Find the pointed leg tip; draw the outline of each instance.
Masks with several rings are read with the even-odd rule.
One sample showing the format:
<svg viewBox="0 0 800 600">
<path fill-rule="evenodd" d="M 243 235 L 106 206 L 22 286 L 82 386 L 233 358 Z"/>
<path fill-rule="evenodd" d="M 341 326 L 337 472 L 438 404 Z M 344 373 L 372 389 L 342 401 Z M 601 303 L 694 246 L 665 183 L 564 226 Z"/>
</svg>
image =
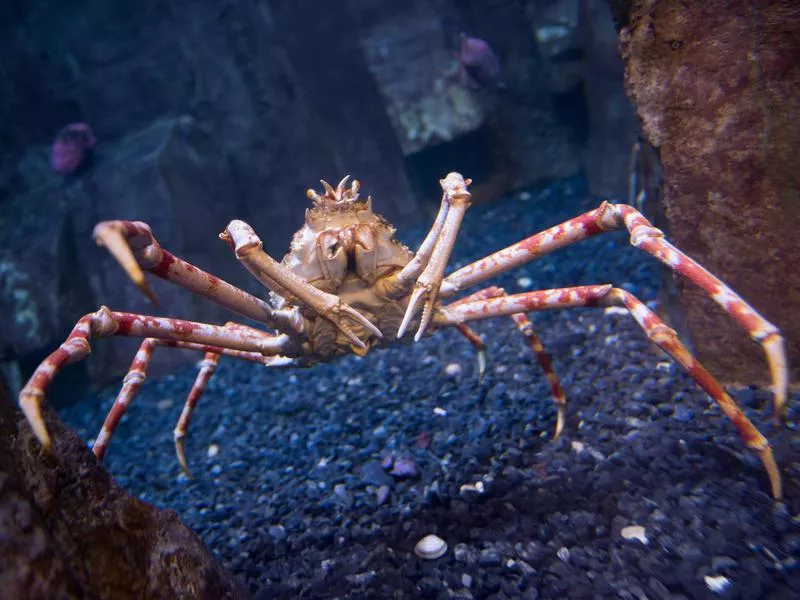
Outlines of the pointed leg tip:
<svg viewBox="0 0 800 600">
<path fill-rule="evenodd" d="M 554 441 L 559 439 L 563 432 L 565 423 L 565 410 L 563 407 L 559 406 L 557 410 L 558 412 L 557 417 L 557 421 L 554 435 L 553 439 Z"/>
<path fill-rule="evenodd" d="M 147 282 L 143 277 L 140 281 L 134 281 L 137 286 L 140 290 L 156 308 L 161 308 L 161 304 L 154 292 Z"/>
<path fill-rule="evenodd" d="M 186 458 L 185 451 L 184 443 L 182 437 L 176 437 L 175 442 L 175 447 L 176 455 L 182 471 L 186 476 L 189 480 L 193 478 L 192 474 L 188 466 L 188 462 Z"/>
<path fill-rule="evenodd" d="M 478 350 L 478 366 L 479 382 L 482 382 L 484 378 L 486 373 L 487 361 L 487 354 L 485 350 Z"/>
<path fill-rule="evenodd" d="M 48 431 L 41 412 L 40 399 L 39 395 L 35 392 L 27 394 L 24 391 L 20 398 L 20 407 L 35 436 L 45 451 L 52 452 L 52 439 Z"/>
<path fill-rule="evenodd" d="M 45 426 L 43 426 L 42 430 L 35 433 L 41 445 L 45 452 L 49 453 L 53 453 L 53 448 L 52 439 L 49 434 Z"/>
</svg>

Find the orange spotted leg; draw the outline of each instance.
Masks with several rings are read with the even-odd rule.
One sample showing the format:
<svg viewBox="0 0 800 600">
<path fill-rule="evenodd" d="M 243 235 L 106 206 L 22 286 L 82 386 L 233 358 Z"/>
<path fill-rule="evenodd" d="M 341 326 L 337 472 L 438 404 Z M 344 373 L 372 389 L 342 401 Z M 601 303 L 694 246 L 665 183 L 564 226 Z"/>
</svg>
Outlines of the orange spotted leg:
<svg viewBox="0 0 800 600">
<path fill-rule="evenodd" d="M 551 391 L 551 396 L 557 408 L 557 420 L 554 439 L 558 439 L 564 428 L 566 413 L 566 399 L 565 394 L 553 367 L 552 362 L 540 339 L 534 330 L 533 325 L 524 313 L 517 313 L 510 315 L 521 334 L 527 339 L 529 346 L 536 357 L 548 381 Z M 486 347 L 479 335 L 462 323 L 455 326 L 470 342 L 479 352 L 479 368 L 481 379 L 484 373 L 486 363 L 485 356 Z M 502 287 L 489 287 L 481 290 L 449 305 L 450 307 L 469 302 L 499 297 L 508 295 Z"/>
<path fill-rule="evenodd" d="M 452 297 L 456 292 L 529 262 L 558 249 L 608 231 L 628 229 L 632 245 L 650 254 L 672 270 L 684 276 L 702 289 L 740 324 L 752 339 L 761 345 L 767 357 L 773 383 L 775 418 L 778 423 L 785 410 L 788 385 L 788 371 L 783 339 L 778 329 L 764 318 L 720 280 L 667 241 L 662 231 L 656 228 L 636 209 L 629 205 L 604 202 L 600 207 L 530 237 L 455 271 L 442 282 L 439 292 L 441 298 Z"/>
<path fill-rule="evenodd" d="M 767 472 L 774 498 L 779 500 L 782 496 L 781 477 L 770 446 L 765 437 L 760 433 L 719 383 L 691 354 L 678 338 L 674 330 L 668 327 L 638 299 L 627 291 L 608 284 L 536 291 L 482 300 L 454 303 L 441 308 L 435 318 L 435 324 L 442 326 L 455 326 L 468 321 L 540 310 L 580 307 L 607 306 L 620 306 L 626 308 L 652 341 L 684 368 L 721 408 L 732 422 L 746 445 L 758 455 Z"/>
</svg>

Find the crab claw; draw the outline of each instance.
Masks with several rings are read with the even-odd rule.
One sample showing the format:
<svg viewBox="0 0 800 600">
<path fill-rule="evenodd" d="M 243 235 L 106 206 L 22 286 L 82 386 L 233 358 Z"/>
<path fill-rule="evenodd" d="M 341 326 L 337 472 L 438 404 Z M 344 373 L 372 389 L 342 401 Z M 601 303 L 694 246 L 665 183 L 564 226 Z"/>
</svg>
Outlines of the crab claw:
<svg viewBox="0 0 800 600">
<path fill-rule="evenodd" d="M 423 271 L 418 278 L 409 299 L 407 309 L 397 335 L 402 337 L 417 309 L 420 300 L 425 299 L 418 329 L 413 340 L 419 341 L 431 322 L 447 262 L 454 246 L 456 237 L 465 213 L 471 203 L 471 195 L 467 188 L 471 183 L 471 179 L 465 179 L 460 173 L 452 172 L 439 182 L 443 191 L 443 201 L 450 206 L 445 215 L 440 234 L 436 240 L 428 262 Z"/>
<path fill-rule="evenodd" d="M 413 318 L 416 311 L 416 307 L 419 301 L 426 292 L 425 289 L 417 285 L 414 289 L 410 297 L 405 314 L 397 332 L 397 339 L 402 338 L 407 330 L 412 318 Z"/>
<path fill-rule="evenodd" d="M 111 223 L 100 223 L 95 227 L 94 236 L 97 246 L 105 246 L 126 272 L 131 280 L 140 290 L 156 307 L 160 308 L 160 303 L 151 288 L 122 231 Z"/>
<path fill-rule="evenodd" d="M 360 313 L 348 305 L 341 302 L 339 302 L 330 309 L 330 313 L 325 315 L 352 343 L 355 347 L 363 350 L 368 346 L 353 332 L 351 328 L 344 323 L 342 317 L 348 318 L 364 328 L 374 335 L 379 338 L 383 337 L 381 331 L 365 317 Z"/>
<path fill-rule="evenodd" d="M 423 298 L 425 299 L 419 325 L 416 333 L 414 337 L 414 341 L 419 341 L 430 323 L 433 315 L 433 311 L 438 293 L 438 286 L 435 292 L 432 285 L 418 282 L 415 286 L 410 297 L 409 302 L 397 335 L 398 338 L 402 337 L 405 333 L 413 317 L 417 311 L 418 305 Z"/>
</svg>

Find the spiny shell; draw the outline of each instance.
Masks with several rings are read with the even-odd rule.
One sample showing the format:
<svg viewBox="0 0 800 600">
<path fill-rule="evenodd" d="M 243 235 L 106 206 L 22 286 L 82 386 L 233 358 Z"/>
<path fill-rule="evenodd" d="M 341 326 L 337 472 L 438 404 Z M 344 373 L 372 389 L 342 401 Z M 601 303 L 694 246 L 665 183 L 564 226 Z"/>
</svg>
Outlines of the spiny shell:
<svg viewBox="0 0 800 600">
<path fill-rule="evenodd" d="M 416 545 L 414 551 L 417 556 L 423 559 L 431 560 L 436 559 L 444 555 L 447 550 L 447 543 L 438 536 L 431 534 L 422 538 Z"/>
</svg>

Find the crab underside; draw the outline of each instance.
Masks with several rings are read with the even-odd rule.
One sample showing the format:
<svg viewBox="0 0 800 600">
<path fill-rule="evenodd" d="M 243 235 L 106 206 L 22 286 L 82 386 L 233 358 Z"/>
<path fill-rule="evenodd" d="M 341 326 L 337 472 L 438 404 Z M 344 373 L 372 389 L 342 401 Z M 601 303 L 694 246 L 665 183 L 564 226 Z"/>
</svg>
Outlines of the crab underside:
<svg viewBox="0 0 800 600">
<path fill-rule="evenodd" d="M 774 498 L 781 498 L 781 478 L 769 444 L 717 381 L 693 356 L 670 328 L 640 300 L 623 289 L 604 284 L 507 294 L 502 288 L 491 286 L 449 303 L 457 293 L 560 248 L 608 231 L 627 229 L 632 244 L 700 287 L 714 300 L 765 350 L 773 382 L 775 418 L 780 420 L 785 407 L 788 379 L 783 339 L 778 330 L 721 281 L 668 242 L 662 233 L 630 205 L 608 203 L 478 260 L 444 277 L 444 272 L 464 215 L 471 203 L 468 179 L 452 172 L 439 182 L 444 190 L 438 216 L 416 254 L 396 240 L 394 227 L 372 211 L 371 198 L 360 199 L 358 182 L 344 178 L 335 189 L 323 181 L 324 193 L 306 192 L 314 206 L 306 212 L 305 225 L 295 234 L 289 253 L 279 263 L 262 250 L 262 242 L 248 223 L 232 220 L 219 237 L 230 245 L 238 260 L 271 292 L 268 303 L 190 264 L 161 248 L 144 222 L 106 221 L 95 226 L 94 239 L 112 253 L 137 286 L 156 304 L 143 272 L 147 271 L 264 325 L 267 331 L 231 322 L 222 326 L 168 318 L 113 311 L 104 306 L 80 319 L 65 342 L 38 367 L 20 394 L 20 405 L 42 446 L 52 448 L 40 409 L 47 387 L 61 368 L 88 355 L 90 338 L 123 335 L 144 338 L 92 449 L 99 459 L 103 457 L 114 430 L 141 385 L 154 349 L 159 346 L 193 349 L 205 355 L 174 432 L 176 451 L 183 469 L 188 472 L 183 443 L 196 404 L 222 356 L 240 358 L 272 367 L 305 366 L 349 353 L 363 355 L 371 349 L 393 343 L 415 328 L 414 340 L 445 327 L 456 327 L 478 351 L 481 373 L 485 365 L 482 339 L 466 325 L 468 321 L 509 315 L 536 356 L 549 381 L 557 412 L 556 437 L 563 429 L 567 401 L 547 355 L 525 312 L 561 308 L 618 306 L 627 310 L 653 342 L 685 369 L 733 422 L 746 446 L 758 454 L 768 474 Z"/>
</svg>

